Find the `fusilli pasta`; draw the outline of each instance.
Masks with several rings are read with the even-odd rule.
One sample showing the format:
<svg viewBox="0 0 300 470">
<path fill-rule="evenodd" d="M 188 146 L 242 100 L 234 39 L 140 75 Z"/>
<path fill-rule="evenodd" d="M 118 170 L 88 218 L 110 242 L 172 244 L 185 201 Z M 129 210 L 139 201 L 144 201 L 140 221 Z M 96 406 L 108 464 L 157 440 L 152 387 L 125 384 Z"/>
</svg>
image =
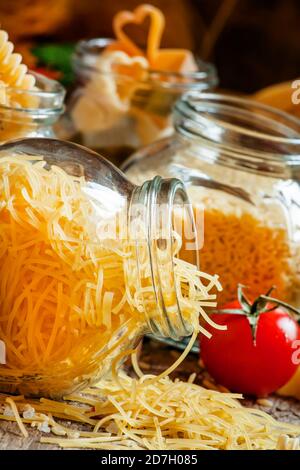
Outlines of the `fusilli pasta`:
<svg viewBox="0 0 300 470">
<path fill-rule="evenodd" d="M 36 89 L 35 84 L 35 77 L 29 73 L 26 65 L 22 63 L 22 56 L 14 52 L 14 45 L 9 39 L 7 32 L 0 29 L 0 105 L 5 107 L 0 115 L 0 142 L 4 142 L 14 138 L 22 137 L 32 131 L 35 126 L 31 116 L 19 113 L 18 111 L 27 108 L 34 109 L 38 108 L 39 102 L 39 98 L 35 93 Z"/>
<path fill-rule="evenodd" d="M 13 52 L 14 46 L 8 39 L 8 35 L 6 31 L 0 29 L 0 80 L 10 87 L 14 87 L 27 90 L 33 89 L 35 83 L 35 79 L 33 75 L 27 73 L 28 70 L 26 65 L 22 63 L 22 55 Z"/>
</svg>

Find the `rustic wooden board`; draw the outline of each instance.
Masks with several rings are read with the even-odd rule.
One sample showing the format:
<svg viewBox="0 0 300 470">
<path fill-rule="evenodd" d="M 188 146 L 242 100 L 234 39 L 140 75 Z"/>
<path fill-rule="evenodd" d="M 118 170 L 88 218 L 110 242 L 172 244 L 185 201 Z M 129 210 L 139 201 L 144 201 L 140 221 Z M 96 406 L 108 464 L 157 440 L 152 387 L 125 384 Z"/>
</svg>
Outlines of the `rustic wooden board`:
<svg viewBox="0 0 300 470">
<path fill-rule="evenodd" d="M 56 449 L 57 447 L 39 443 L 40 437 L 44 434 L 34 429 L 28 428 L 30 436 L 25 440 L 21 435 L 17 425 L 14 423 L 0 421 L 0 450 L 10 450 L 14 449 L 27 450 L 31 449 L 41 450 Z M 171 363 L 175 361 L 180 353 L 174 349 L 151 340 L 146 340 L 143 349 L 140 360 L 140 365 L 145 373 L 153 373 L 158 374 L 167 368 Z M 255 400 L 246 399 L 244 403 L 248 406 L 254 406 L 269 412 L 273 416 L 282 421 L 291 422 L 300 424 L 300 401 L 273 396 L 271 398 L 272 404 L 272 408 L 266 408 L 258 405 Z M 172 375 L 173 378 L 177 377 L 185 381 L 194 372 L 198 373 L 195 382 L 201 384 L 204 379 L 209 379 L 208 374 L 199 366 L 197 356 L 191 353 L 186 359 Z M 75 423 L 72 427 L 76 429 Z"/>
</svg>

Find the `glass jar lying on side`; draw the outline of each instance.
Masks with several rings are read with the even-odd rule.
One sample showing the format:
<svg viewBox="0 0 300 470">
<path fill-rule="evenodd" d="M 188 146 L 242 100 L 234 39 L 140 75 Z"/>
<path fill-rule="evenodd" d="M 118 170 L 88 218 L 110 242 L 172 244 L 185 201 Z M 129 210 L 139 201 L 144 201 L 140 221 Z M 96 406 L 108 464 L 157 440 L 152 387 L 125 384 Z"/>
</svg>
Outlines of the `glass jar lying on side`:
<svg viewBox="0 0 300 470">
<path fill-rule="evenodd" d="M 50 79 L 34 72 L 29 73 L 35 77 L 35 86 L 32 90 L 10 87 L 3 88 L 3 93 L 9 97 L 9 104 L 0 104 L 0 143 L 6 142 L 10 140 L 25 137 L 55 137 L 56 133 L 54 127 L 58 119 L 64 110 L 64 104 L 65 90 L 59 82 Z M 0 84 L 0 94 L 2 93 Z"/>
<path fill-rule="evenodd" d="M 217 277 L 197 272 L 198 257 L 193 212 L 181 181 L 174 179 L 163 180 L 159 177 L 135 187 L 113 165 L 93 152 L 77 145 L 52 139 L 24 139 L 1 146 L 0 152 L 0 391 L 49 396 L 60 396 L 94 382 L 118 366 L 143 333 L 150 331 L 156 335 L 176 338 L 189 335 L 200 328 L 198 318 L 201 306 L 214 305 L 215 293 L 220 287 Z M 190 264 L 180 260 L 181 237 L 175 217 L 179 210 L 183 215 L 185 233 L 189 233 Z"/>
<path fill-rule="evenodd" d="M 205 271 L 218 273 L 224 289 L 220 297 L 220 304 L 235 300 L 237 293 L 237 285 L 241 283 L 248 287 L 249 296 L 256 296 L 275 286 L 274 296 L 299 305 L 300 251 L 300 121 L 282 112 L 249 100 L 215 94 L 203 94 L 190 93 L 176 103 L 174 115 L 175 135 L 145 148 L 135 154 L 124 164 L 123 169 L 131 180 L 138 184 L 156 174 L 166 177 L 178 177 L 185 182 L 196 216 L 204 221 L 204 237 L 201 250 L 201 268 Z"/>
<path fill-rule="evenodd" d="M 120 163 L 131 153 L 136 149 L 173 132 L 170 117 L 172 108 L 177 99 L 184 93 L 191 90 L 205 90 L 213 88 L 218 83 L 215 68 L 210 64 L 198 61 L 198 71 L 189 73 L 180 73 L 150 70 L 145 69 L 144 58 L 139 56 L 132 58 L 120 51 L 107 54 L 106 50 L 114 41 L 110 39 L 101 38 L 85 41 L 80 41 L 77 46 L 73 58 L 73 66 L 76 77 L 75 88 L 68 103 L 67 112 L 63 125 L 64 137 L 87 146 L 102 153 L 116 164 Z"/>
</svg>

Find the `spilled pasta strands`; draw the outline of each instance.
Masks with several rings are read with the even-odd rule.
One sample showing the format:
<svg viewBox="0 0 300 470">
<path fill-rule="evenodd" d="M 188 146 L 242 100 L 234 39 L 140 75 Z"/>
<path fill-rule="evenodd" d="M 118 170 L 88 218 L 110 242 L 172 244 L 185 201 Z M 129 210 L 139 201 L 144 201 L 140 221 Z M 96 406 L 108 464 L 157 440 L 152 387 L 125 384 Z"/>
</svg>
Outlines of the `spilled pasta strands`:
<svg viewBox="0 0 300 470">
<path fill-rule="evenodd" d="M 12 398 L 8 397 L 7 397 L 5 401 L 10 405 L 16 421 L 24 437 L 27 438 L 28 436 L 28 432 L 25 427 L 19 414 L 16 404 Z"/>
<path fill-rule="evenodd" d="M 29 400 L 28 404 L 35 410 L 33 418 L 20 418 L 23 422 L 42 429 L 57 436 L 41 437 L 41 442 L 65 448 L 107 449 L 112 450 L 124 449 L 173 450 L 212 450 L 219 449 L 230 450 L 299 449 L 300 426 L 279 422 L 261 410 L 243 407 L 240 402 L 242 395 L 208 390 L 193 383 L 192 378 L 187 382 L 173 381 L 167 376 L 158 377 L 146 376 L 134 379 L 120 372 L 119 381 L 123 382 L 121 389 L 114 379 L 102 381 L 96 386 L 65 398 L 64 402 Z M 75 430 L 69 426 L 61 425 L 61 420 L 90 424 L 90 431 Z M 20 400 L 14 402 L 20 413 L 24 410 L 26 401 Z M 16 417 L 0 414 L 0 419 L 15 421 Z M 0 396 L 0 404 L 5 403 L 5 398 Z"/>
<path fill-rule="evenodd" d="M 194 336 L 187 349 L 171 367 L 159 376 L 144 375 L 137 364 L 135 351 L 132 352 L 133 366 L 139 378 L 135 380 L 122 372 L 116 377 L 114 369 L 111 379 L 103 380 L 93 387 L 65 397 L 64 401 L 24 399 L 24 397 L 10 397 L 0 396 L 0 411 L 4 406 L 4 412 L 0 415 L 0 419 L 16 421 L 24 435 L 24 423 L 37 427 L 41 432 L 57 436 L 41 437 L 40 442 L 63 448 L 122 450 L 130 449 L 143 450 L 263 450 L 267 449 L 290 450 L 299 450 L 300 426 L 278 422 L 262 410 L 243 407 L 239 400 L 243 398 L 240 394 L 226 393 L 206 389 L 193 383 L 195 374 L 190 377 L 186 383 L 178 380 L 172 381 L 168 376 L 184 358 L 193 344 Z M 77 429 L 61 424 L 65 419 L 69 422 L 85 424 L 85 430 Z M 5 404 L 14 402 L 13 414 L 5 412 Z"/>
</svg>

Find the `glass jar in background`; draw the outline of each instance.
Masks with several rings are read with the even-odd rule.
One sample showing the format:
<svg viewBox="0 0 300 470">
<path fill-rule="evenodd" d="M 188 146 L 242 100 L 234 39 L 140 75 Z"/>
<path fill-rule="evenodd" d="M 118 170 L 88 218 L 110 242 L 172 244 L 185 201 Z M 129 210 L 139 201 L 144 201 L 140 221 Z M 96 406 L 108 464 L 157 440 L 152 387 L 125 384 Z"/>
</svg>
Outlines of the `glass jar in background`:
<svg viewBox="0 0 300 470">
<path fill-rule="evenodd" d="M 218 83 L 215 68 L 210 64 L 198 61 L 199 71 L 192 73 L 177 73 L 143 70 L 142 62 L 143 58 L 139 57 L 132 59 L 135 64 L 131 70 L 123 63 L 123 73 L 119 68 L 116 73 L 110 59 L 100 65 L 99 59 L 103 58 L 103 53 L 107 46 L 111 44 L 111 39 L 100 38 L 84 41 L 80 41 L 77 45 L 73 58 L 73 67 L 76 78 L 76 85 L 67 105 L 67 114 L 63 121 L 64 137 L 84 145 L 97 151 L 118 165 L 135 150 L 140 147 L 172 133 L 172 128 L 170 116 L 172 108 L 177 99 L 184 93 L 191 90 L 204 90 L 211 89 Z"/>
<path fill-rule="evenodd" d="M 189 243 L 197 240 L 193 213 L 182 182 L 176 179 L 164 179 L 157 177 L 137 187 L 129 182 L 122 173 L 107 161 L 93 152 L 78 145 L 53 139 L 23 139 L 3 145 L 0 150 L 0 230 L 0 391 L 58 397 L 97 381 L 117 366 L 145 332 L 151 332 L 156 335 L 177 338 L 190 335 L 198 324 L 199 309 L 194 297 L 189 304 L 189 284 L 198 263 L 198 251 L 191 247 L 190 256 L 194 266 L 180 268 L 179 252 L 175 250 L 176 241 L 173 237 L 175 228 L 174 209 L 184 211 L 185 228 L 191 235 Z M 160 207 L 165 207 L 164 218 L 156 215 Z M 197 285 L 202 282 L 197 274 Z M 203 296 L 206 305 L 209 300 Z"/>
<path fill-rule="evenodd" d="M 56 132 L 55 127 L 59 118 L 64 110 L 64 106 L 65 90 L 61 84 L 42 75 L 34 72 L 29 72 L 36 77 L 35 90 L 23 90 L 19 88 L 6 87 L 4 92 L 10 96 L 10 106 L 0 104 L 0 144 L 14 139 L 26 137 L 56 137 Z"/>
<path fill-rule="evenodd" d="M 138 184 L 156 174 L 166 177 L 178 177 L 185 182 L 196 216 L 204 220 L 204 237 L 200 253 L 201 269 L 219 274 L 223 288 L 218 305 L 236 299 L 238 283 L 248 286 L 248 296 L 256 296 L 275 286 L 273 296 L 300 305 L 300 299 L 300 121 L 294 117 L 262 104 L 236 97 L 206 93 L 189 93 L 176 103 L 174 113 L 174 124 L 176 131 L 173 137 L 155 143 L 137 152 L 122 167 L 130 179 Z"/>
</svg>

